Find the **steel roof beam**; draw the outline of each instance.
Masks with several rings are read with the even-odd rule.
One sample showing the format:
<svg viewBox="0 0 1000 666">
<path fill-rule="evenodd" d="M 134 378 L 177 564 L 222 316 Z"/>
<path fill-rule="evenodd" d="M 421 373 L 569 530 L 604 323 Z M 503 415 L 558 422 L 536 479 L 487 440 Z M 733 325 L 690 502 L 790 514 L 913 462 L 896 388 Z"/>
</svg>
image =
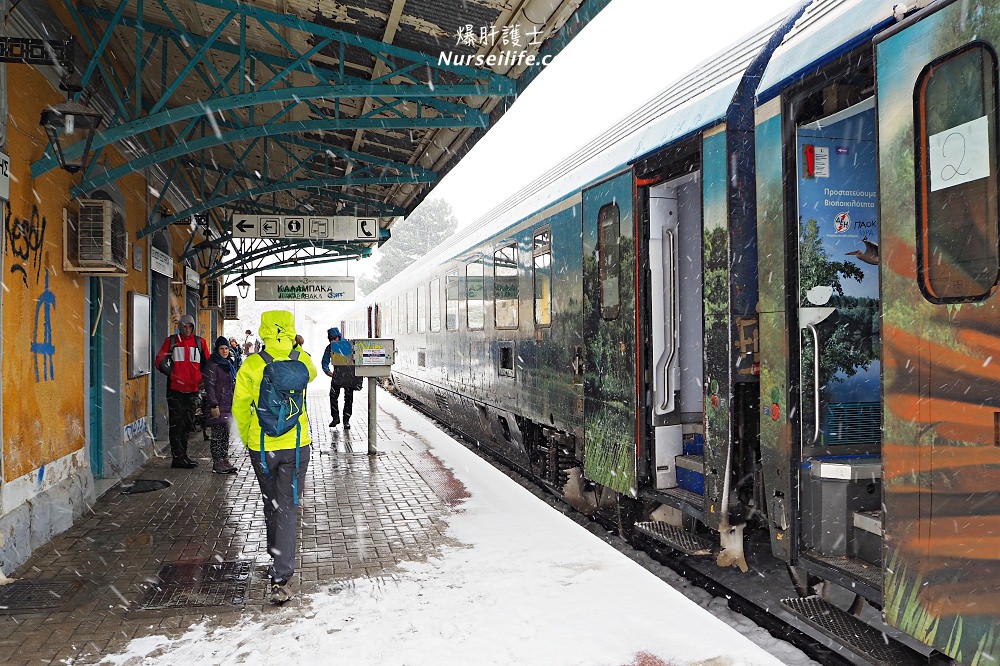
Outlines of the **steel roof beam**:
<svg viewBox="0 0 1000 666">
<path fill-rule="evenodd" d="M 270 183 L 266 185 L 218 197 L 195 205 L 162 220 L 156 225 L 148 225 L 138 233 L 138 237 L 141 238 L 171 224 L 213 208 L 220 207 L 238 200 L 271 193 L 297 189 L 306 190 L 372 184 L 417 184 L 435 182 L 396 176 L 379 176 L 360 178 L 353 177 L 340 179 L 320 179 Z"/>
<path fill-rule="evenodd" d="M 232 279 L 225 282 L 223 286 L 229 286 L 236 283 L 240 278 L 267 270 L 288 267 L 298 267 L 356 260 L 369 257 L 373 251 L 369 248 L 362 248 L 358 254 L 336 255 L 306 255 L 306 258 L 296 255 L 280 261 L 257 267 L 249 271 L 240 270 L 237 276 L 231 269 L 224 272 L 219 272 L 209 277 L 219 277 L 230 274 L 235 275 Z"/>
<path fill-rule="evenodd" d="M 238 12 L 253 18 L 266 27 L 269 24 L 286 26 L 319 37 L 329 37 L 335 41 L 353 45 L 365 49 L 378 57 L 382 54 L 401 59 L 435 70 L 443 70 L 456 73 L 476 79 L 487 79 L 495 77 L 509 81 L 506 77 L 494 73 L 490 70 L 463 66 L 440 66 L 436 57 L 329 27 L 304 20 L 292 15 L 281 14 L 234 0 L 191 0 L 195 3 L 222 10 Z"/>
<path fill-rule="evenodd" d="M 444 71 L 470 81 L 484 82 L 502 88 L 504 96 L 514 96 L 517 91 L 516 82 L 489 69 L 454 65 L 448 66 L 439 65 L 436 58 L 329 28 L 290 17 L 282 17 L 302 25 L 299 29 L 309 34 L 326 38 L 339 43 L 347 42 L 369 51 L 376 58 L 385 52 L 408 62 L 406 66 L 399 66 L 378 80 L 426 68 L 436 72 Z M 301 60 L 301 54 L 293 50 L 297 57 L 291 58 L 246 48 L 244 44 L 231 44 L 224 41 L 216 41 L 210 49 L 238 57 L 237 67 L 249 61 L 255 60 L 287 69 Z M 143 23 L 143 30 L 169 38 L 176 44 L 186 43 L 198 48 L 206 41 L 205 37 L 190 34 L 174 19 L 177 29 L 147 22 Z M 372 83 L 368 80 L 347 76 L 339 69 L 333 69 L 314 63 L 305 62 L 298 71 L 341 83 Z M 113 17 L 113 13 L 94 7 L 79 7 L 80 14 L 92 18 L 109 22 Z M 138 22 L 135 18 L 123 17 L 115 24 L 136 29 Z M 244 4 L 229 3 L 225 9 L 239 12 L 238 7 L 247 8 Z M 410 76 L 411 81 L 419 81 L 416 77 Z M 364 44 L 355 41 L 362 40 Z"/>
<path fill-rule="evenodd" d="M 116 168 L 90 178 L 70 191 L 74 196 L 78 196 L 94 188 L 156 164 L 184 155 L 230 143 L 265 136 L 279 136 L 284 134 L 329 131 L 350 131 L 356 129 L 401 129 L 483 127 L 482 122 L 466 118 L 412 118 L 333 119 L 306 121 L 299 121 L 249 127 L 245 129 L 216 134 L 193 140 L 180 142 L 167 148 L 134 159 Z"/>
<path fill-rule="evenodd" d="M 363 97 L 371 95 L 412 99 L 428 98 L 440 95 L 451 97 L 480 96 L 498 96 L 500 92 L 487 85 L 431 86 L 386 85 L 368 86 L 363 85 L 349 86 L 315 86 L 304 88 L 287 88 L 219 97 L 171 109 L 117 126 L 100 133 L 95 137 L 92 146 L 95 151 L 120 140 L 136 136 L 179 121 L 203 118 L 210 113 L 272 103 L 281 103 L 309 99 L 327 99 Z M 59 165 L 53 155 L 41 159 L 32 164 L 32 176 L 36 178 Z M 68 159 L 73 159 L 82 155 L 82 146 L 75 144 L 66 148 L 65 153 Z M 361 153 L 340 149 L 344 153 L 362 157 Z"/>
<path fill-rule="evenodd" d="M 236 252 L 234 259 L 217 264 L 211 273 L 205 274 L 207 278 L 217 277 L 232 272 L 239 272 L 243 274 L 250 274 L 282 265 L 306 265 L 304 260 L 319 259 L 308 263 L 360 258 L 371 254 L 371 248 L 353 243 L 338 242 L 336 246 L 324 245 L 314 241 L 299 241 L 295 242 L 281 241 L 273 241 L 266 244 L 254 244 L 253 249 L 247 252 L 245 243 L 239 248 L 233 246 Z M 264 264 L 263 260 L 276 255 L 284 255 L 277 262 Z M 324 252 L 324 255 L 317 255 L 316 252 Z M 244 266 L 254 266 L 248 270 Z"/>
</svg>

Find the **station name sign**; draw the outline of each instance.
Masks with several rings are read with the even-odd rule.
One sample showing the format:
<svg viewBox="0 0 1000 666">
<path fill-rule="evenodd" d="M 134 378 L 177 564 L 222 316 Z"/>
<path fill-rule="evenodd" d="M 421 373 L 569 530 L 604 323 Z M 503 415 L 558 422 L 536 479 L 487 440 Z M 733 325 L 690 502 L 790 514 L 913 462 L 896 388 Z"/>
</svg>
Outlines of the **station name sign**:
<svg viewBox="0 0 1000 666">
<path fill-rule="evenodd" d="M 232 214 L 233 238 L 267 238 L 297 240 L 319 240 L 353 242 L 373 242 L 379 239 L 378 217 L 328 216 L 272 216 Z"/>
<path fill-rule="evenodd" d="M 329 277 L 257 276 L 255 280 L 255 301 L 313 301 L 322 302 L 355 301 L 355 278 L 350 276 Z"/>
</svg>

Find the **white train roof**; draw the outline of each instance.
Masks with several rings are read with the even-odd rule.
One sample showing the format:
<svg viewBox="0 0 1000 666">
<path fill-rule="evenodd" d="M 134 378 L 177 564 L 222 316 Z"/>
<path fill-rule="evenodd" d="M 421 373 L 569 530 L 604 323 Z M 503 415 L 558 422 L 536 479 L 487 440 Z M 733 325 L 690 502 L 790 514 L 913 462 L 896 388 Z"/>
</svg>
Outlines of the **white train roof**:
<svg viewBox="0 0 1000 666">
<path fill-rule="evenodd" d="M 722 121 L 743 74 L 768 40 L 798 6 L 762 26 L 729 48 L 706 60 L 686 75 L 646 102 L 470 225 L 460 229 L 387 285 L 401 278 L 411 283 L 424 267 L 452 258 L 533 214 L 580 190 L 584 186 L 618 170 L 646 154 Z M 766 70 L 758 90 L 767 90 L 794 80 L 800 73 L 853 47 L 857 41 L 893 18 L 893 0 L 816 0 L 807 9 L 777 49 Z"/>
</svg>

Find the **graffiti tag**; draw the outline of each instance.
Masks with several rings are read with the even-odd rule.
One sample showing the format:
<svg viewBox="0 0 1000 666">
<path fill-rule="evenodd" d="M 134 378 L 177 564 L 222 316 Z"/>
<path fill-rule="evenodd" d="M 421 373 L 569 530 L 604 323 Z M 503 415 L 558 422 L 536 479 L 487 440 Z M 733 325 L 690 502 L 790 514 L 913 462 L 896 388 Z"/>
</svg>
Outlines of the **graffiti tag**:
<svg viewBox="0 0 1000 666">
<path fill-rule="evenodd" d="M 10 273 L 20 273 L 25 286 L 28 287 L 28 272 L 33 269 L 36 273 L 35 278 L 36 285 L 40 276 L 40 268 L 42 264 L 41 249 L 44 244 L 44 239 L 47 222 L 46 218 L 39 214 L 37 206 L 33 205 L 29 219 L 25 220 L 12 215 L 9 205 L 5 215 L 5 233 L 9 249 L 16 259 L 10 268 Z"/>
</svg>

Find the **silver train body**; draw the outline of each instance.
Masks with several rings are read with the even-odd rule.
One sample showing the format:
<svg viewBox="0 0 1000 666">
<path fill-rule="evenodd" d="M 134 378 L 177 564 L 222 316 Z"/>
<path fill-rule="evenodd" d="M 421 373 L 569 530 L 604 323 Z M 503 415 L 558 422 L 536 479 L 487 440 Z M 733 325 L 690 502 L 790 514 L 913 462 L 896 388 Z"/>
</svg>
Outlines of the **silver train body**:
<svg viewBox="0 0 1000 666">
<path fill-rule="evenodd" d="M 744 565 L 748 543 L 763 543 L 769 557 L 788 565 L 806 599 L 818 579 L 851 592 L 871 611 L 860 619 L 924 651 L 942 653 L 964 664 L 996 663 L 1000 651 L 1000 360 L 997 97 L 1000 3 L 994 0 L 939 1 L 908 8 L 890 0 L 814 0 L 803 4 L 702 65 L 369 296 L 344 323 L 349 337 L 394 337 L 398 352 L 391 385 L 451 426 L 588 512 L 613 510 L 624 526 L 693 553 L 715 553 L 720 564 Z M 829 635 L 866 660 L 879 661 L 832 630 Z M 790 601 L 789 613 L 809 614 Z"/>
</svg>

